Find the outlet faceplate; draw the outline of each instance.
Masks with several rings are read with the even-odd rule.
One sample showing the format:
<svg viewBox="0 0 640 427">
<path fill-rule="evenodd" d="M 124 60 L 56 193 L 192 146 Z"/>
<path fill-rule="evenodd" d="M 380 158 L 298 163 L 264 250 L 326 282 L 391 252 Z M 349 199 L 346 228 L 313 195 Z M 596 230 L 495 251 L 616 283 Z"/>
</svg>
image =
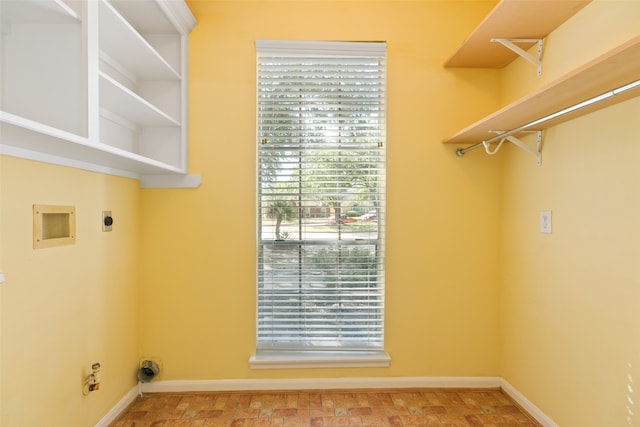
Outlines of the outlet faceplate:
<svg viewBox="0 0 640 427">
<path fill-rule="evenodd" d="M 112 212 L 110 211 L 102 211 L 102 231 L 105 232 L 112 231 L 113 221 Z"/>
</svg>

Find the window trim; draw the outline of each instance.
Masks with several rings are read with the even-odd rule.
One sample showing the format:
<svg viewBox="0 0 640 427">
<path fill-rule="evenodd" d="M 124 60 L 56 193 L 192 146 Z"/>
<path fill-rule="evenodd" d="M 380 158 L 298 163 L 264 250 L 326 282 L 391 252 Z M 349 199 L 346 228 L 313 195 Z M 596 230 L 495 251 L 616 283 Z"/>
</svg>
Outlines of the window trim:
<svg viewBox="0 0 640 427">
<path fill-rule="evenodd" d="M 325 55 L 386 55 L 386 42 L 347 42 L 325 41 L 294 41 L 272 40 L 256 40 L 256 50 L 261 53 L 305 54 L 314 53 Z"/>
<path fill-rule="evenodd" d="M 391 359 L 390 355 L 383 351 L 342 352 L 338 351 L 319 351 L 315 352 L 305 351 L 258 351 L 250 357 L 249 362 L 250 369 L 280 369 L 303 368 L 343 368 L 366 367 L 389 367 Z"/>
</svg>

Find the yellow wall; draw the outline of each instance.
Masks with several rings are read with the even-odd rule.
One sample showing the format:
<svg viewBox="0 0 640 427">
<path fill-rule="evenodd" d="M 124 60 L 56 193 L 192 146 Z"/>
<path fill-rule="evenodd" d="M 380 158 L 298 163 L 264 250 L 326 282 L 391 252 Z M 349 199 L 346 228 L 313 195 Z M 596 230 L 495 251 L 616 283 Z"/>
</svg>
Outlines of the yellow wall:
<svg viewBox="0 0 640 427">
<path fill-rule="evenodd" d="M 1 267 L 6 274 L 6 282 L 1 285 L 2 413 L 0 424 L 4 426 L 92 426 L 134 386 L 138 358 L 137 335 L 138 331 L 137 264 L 139 244 L 139 185 L 137 181 L 8 157 L 0 155 L 0 192 L 2 200 L 0 207 L 0 245 L 2 249 Z M 74 205 L 76 210 L 76 244 L 44 249 L 32 249 L 32 204 Z M 85 397 L 82 393 L 83 380 L 91 371 L 91 363 L 102 363 L 102 384 L 100 389 Z M 101 210 L 112 210 L 115 218 L 114 231 L 105 234 L 101 230 Z"/>
<path fill-rule="evenodd" d="M 203 186 L 194 190 L 142 190 L 141 313 L 141 346 L 143 354 L 159 357 L 164 365 L 163 379 L 294 378 L 357 376 L 469 376 L 498 375 L 498 265 L 497 254 L 498 172 L 495 162 L 457 159 L 453 147 L 444 147 L 440 141 L 470 121 L 473 115 L 497 108 L 499 71 L 446 71 L 441 65 L 496 2 L 334 1 L 189 1 L 199 23 L 190 36 L 190 171 L 203 174 Z M 386 316 L 386 349 L 393 359 L 388 369 L 249 370 L 248 360 L 255 349 L 255 157 L 255 39 L 382 40 L 388 43 L 388 224 Z"/>
<path fill-rule="evenodd" d="M 492 158 L 475 151 L 461 159 L 439 141 L 470 122 L 637 34 L 640 2 L 597 0 L 551 35 L 545 47 L 545 75 L 536 79 L 532 67 L 520 59 L 504 70 L 443 70 L 442 63 L 492 7 L 496 1 L 188 1 L 199 23 L 190 40 L 190 171 L 203 174 L 203 186 L 187 190 L 139 189 L 137 181 L 0 156 L 0 265 L 8 279 L 0 287 L 1 425 L 92 425 L 135 384 L 135 368 L 141 355 L 163 360 L 162 379 L 217 379 L 367 376 L 502 376 L 562 426 L 640 425 L 637 386 L 640 382 L 639 305 L 640 299 L 640 171 L 637 167 L 640 101 L 635 99 L 546 131 L 542 168 L 531 157 L 509 146 Z M 388 45 L 388 226 L 386 321 L 386 349 L 393 359 L 388 369 L 249 370 L 248 361 L 255 344 L 255 39 L 384 40 Z M 31 206 L 35 203 L 75 204 L 78 220 L 78 244 L 59 248 L 32 250 Z M 81 396 L 82 379 L 96 360 L 103 364 L 101 390 L 86 397 Z M 538 234 L 538 211 L 553 210 L 553 235 Z M 111 208 L 115 217 L 113 233 L 100 232 L 100 211 Z"/>
<path fill-rule="evenodd" d="M 537 167 L 532 157 L 512 147 L 504 152 L 501 186 L 501 375 L 562 427 L 640 426 L 639 388 L 640 380 L 640 219 L 640 143 L 640 97 L 626 102 L 555 127 L 545 132 L 542 165 Z M 640 34 L 640 1 L 595 1 L 554 33 L 547 41 L 544 60 L 549 80 Z M 511 97 L 522 88 L 508 86 L 526 73 L 536 75 L 531 65 L 516 64 L 505 71 L 505 97 Z M 538 214 L 543 210 L 552 210 L 552 235 L 540 234 Z"/>
</svg>

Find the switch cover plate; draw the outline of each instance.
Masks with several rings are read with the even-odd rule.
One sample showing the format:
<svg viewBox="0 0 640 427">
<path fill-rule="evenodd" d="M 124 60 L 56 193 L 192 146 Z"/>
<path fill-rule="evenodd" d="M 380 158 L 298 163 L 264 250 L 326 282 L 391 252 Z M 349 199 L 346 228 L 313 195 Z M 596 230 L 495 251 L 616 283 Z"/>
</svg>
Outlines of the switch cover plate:
<svg viewBox="0 0 640 427">
<path fill-rule="evenodd" d="M 551 211 L 541 211 L 540 214 L 540 233 L 547 234 L 551 234 L 552 230 L 551 225 L 552 227 L 551 218 Z"/>
</svg>

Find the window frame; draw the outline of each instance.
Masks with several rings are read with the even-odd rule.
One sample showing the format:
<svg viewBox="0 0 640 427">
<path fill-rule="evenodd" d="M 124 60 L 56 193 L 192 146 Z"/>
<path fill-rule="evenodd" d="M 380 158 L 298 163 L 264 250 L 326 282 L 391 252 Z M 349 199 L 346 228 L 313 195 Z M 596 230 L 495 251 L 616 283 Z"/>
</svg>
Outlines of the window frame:
<svg viewBox="0 0 640 427">
<path fill-rule="evenodd" d="M 356 366 L 377 367 L 388 366 L 391 358 L 384 351 L 384 277 L 381 280 L 382 286 L 382 344 L 375 348 L 359 348 L 351 352 L 347 346 L 325 350 L 321 348 L 303 349 L 271 348 L 258 346 L 260 314 L 259 315 L 261 268 L 263 245 L 270 240 L 262 241 L 262 219 L 261 181 L 260 144 L 266 144 L 261 135 L 259 114 L 257 114 L 257 140 L 258 145 L 257 162 L 258 175 L 257 180 L 257 246 L 256 325 L 256 353 L 250 357 L 250 366 L 257 369 L 266 368 L 309 367 L 352 367 Z M 381 84 L 386 85 L 386 42 L 332 42 L 257 40 L 256 47 L 258 55 L 289 55 L 294 56 L 300 54 L 324 56 L 356 57 L 378 55 L 382 60 L 384 70 Z M 385 205 L 381 211 L 382 216 L 375 241 L 381 245 L 381 272 L 384 276 L 384 219 Z M 378 147 L 386 150 L 386 117 L 381 117 L 382 136 Z M 381 179 L 383 203 L 385 179 L 383 175 Z M 278 240 L 279 236 L 272 242 L 282 246 L 284 242 Z M 300 240 L 294 243 L 301 247 L 307 244 Z M 386 156 L 383 151 L 381 158 L 384 164 Z M 386 102 L 386 90 L 383 96 L 383 106 Z M 258 83 L 261 75 L 257 75 Z M 382 171 L 387 168 L 383 164 Z M 298 237 L 302 239 L 302 231 Z"/>
</svg>

